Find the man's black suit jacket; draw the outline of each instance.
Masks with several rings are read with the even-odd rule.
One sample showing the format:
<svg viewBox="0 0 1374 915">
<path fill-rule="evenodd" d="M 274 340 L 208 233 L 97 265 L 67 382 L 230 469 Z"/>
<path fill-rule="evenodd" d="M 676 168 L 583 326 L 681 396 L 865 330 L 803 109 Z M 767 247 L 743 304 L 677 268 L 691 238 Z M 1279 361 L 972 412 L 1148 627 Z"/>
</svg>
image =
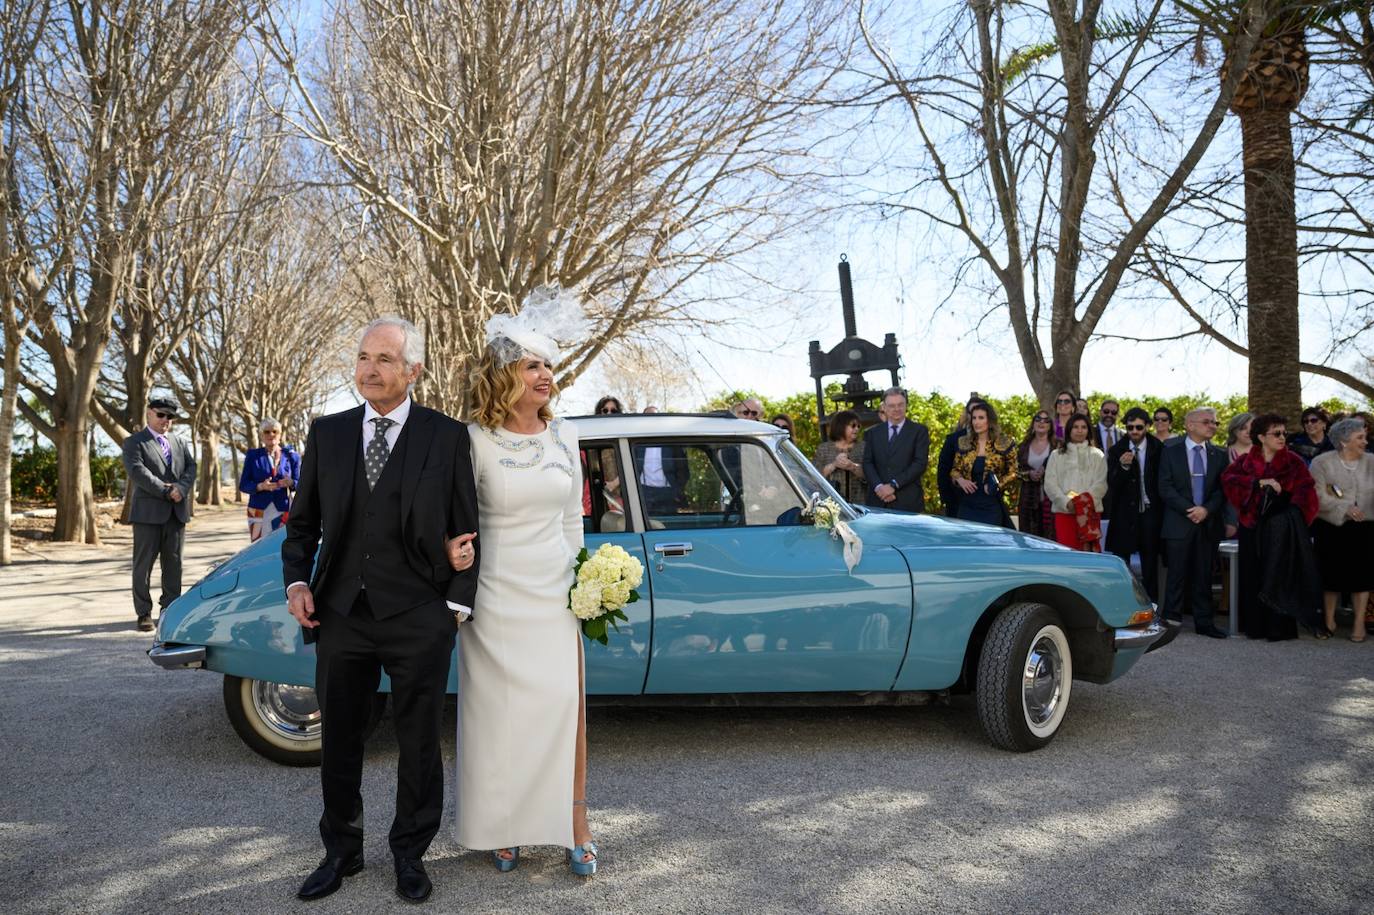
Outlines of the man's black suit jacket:
<svg viewBox="0 0 1374 915">
<path fill-rule="evenodd" d="M 964 492 L 953 482 L 950 476 L 958 449 L 958 441 L 965 433 L 966 429 L 959 427 L 945 437 L 937 462 L 937 488 L 947 517 L 957 517 L 960 497 Z"/>
<path fill-rule="evenodd" d="M 481 548 L 480 537 L 474 541 L 475 563 L 464 572 L 452 572 L 444 543 L 447 537 L 478 531 L 477 500 L 467 427 L 448 416 L 413 403 L 401 434 L 406 436 L 399 508 L 404 536 L 401 546 L 407 564 L 416 576 L 416 588 L 428 588 L 444 599 L 471 608 L 474 604 Z M 284 585 L 306 580 L 316 594 L 331 576 L 357 574 L 359 570 L 336 568 L 332 544 L 347 525 L 362 453 L 363 406 L 321 418 L 312 423 L 302 461 L 297 495 L 292 504 L 282 551 Z"/>
<path fill-rule="evenodd" d="M 907 419 L 893 441 L 888 441 L 888 423 L 882 422 L 869 428 L 864 434 L 864 470 L 867 488 L 866 501 L 867 505 L 916 512 L 924 512 L 924 496 L 921 482 L 929 460 L 929 431 L 923 424 Z M 873 490 L 878 484 L 895 481 L 897 488 L 896 501 L 885 504 Z"/>
<path fill-rule="evenodd" d="M 1188 453 L 1191 440 L 1184 436 L 1166 441 L 1161 450 L 1159 478 L 1158 484 L 1160 497 L 1165 506 L 1161 535 L 1165 539 L 1185 539 L 1196 526 L 1187 516 L 1187 511 L 1194 506 Z M 1220 476 L 1229 462 L 1226 450 L 1207 442 L 1205 446 L 1206 465 L 1203 488 L 1203 507 L 1207 508 L 1208 518 L 1204 521 L 1206 536 L 1219 542 L 1223 529 L 1223 511 L 1225 499 L 1220 483 Z"/>
<path fill-rule="evenodd" d="M 1137 549 L 1142 533 L 1157 537 L 1158 531 L 1137 531 L 1136 527 L 1142 523 L 1155 524 L 1163 507 L 1159 496 L 1159 471 L 1161 454 L 1164 446 L 1152 436 L 1146 435 L 1142 443 L 1145 449 L 1145 494 L 1153 511 L 1144 514 L 1139 511 L 1141 478 L 1138 460 L 1125 467 L 1121 466 L 1121 457 L 1130 451 L 1130 437 L 1122 438 L 1106 452 L 1108 493 L 1114 507 L 1114 511 L 1107 535 L 1107 547 L 1112 550 L 1117 543 L 1130 545 L 1133 551 Z"/>
</svg>

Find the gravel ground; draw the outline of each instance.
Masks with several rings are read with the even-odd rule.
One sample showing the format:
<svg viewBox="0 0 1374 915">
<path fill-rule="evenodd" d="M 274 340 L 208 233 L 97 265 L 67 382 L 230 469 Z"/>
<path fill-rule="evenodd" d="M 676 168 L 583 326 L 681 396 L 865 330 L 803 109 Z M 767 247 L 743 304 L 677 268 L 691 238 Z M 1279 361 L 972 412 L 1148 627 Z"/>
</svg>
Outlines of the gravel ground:
<svg viewBox="0 0 1374 915">
<path fill-rule="evenodd" d="M 586 882 L 568 874 L 559 849 L 527 849 L 518 870 L 505 876 L 453 843 L 447 824 L 427 858 L 436 886 L 430 912 L 1159 912 L 1369 912 L 1374 892 L 1374 643 L 1213 641 L 1186 633 L 1116 684 L 1075 684 L 1069 718 L 1055 742 L 1040 752 L 1014 756 L 986 744 L 967 699 L 929 708 L 636 710 L 593 708 L 589 717 L 592 823 L 602 849 L 602 873 Z M 317 771 L 276 766 L 247 750 L 227 724 L 215 673 L 160 671 L 143 656 L 150 640 L 132 629 L 127 529 L 117 529 L 102 548 L 25 543 L 18 563 L 0 576 L 0 912 L 372 912 L 410 910 L 395 897 L 385 838 L 394 792 L 394 735 L 385 721 L 370 744 L 364 790 L 372 816 L 365 871 L 324 902 L 299 903 L 293 893 L 319 857 Z M 238 511 L 202 512 L 188 534 L 187 582 L 246 541 Z M 450 712 L 446 756 L 454 750 Z"/>
</svg>

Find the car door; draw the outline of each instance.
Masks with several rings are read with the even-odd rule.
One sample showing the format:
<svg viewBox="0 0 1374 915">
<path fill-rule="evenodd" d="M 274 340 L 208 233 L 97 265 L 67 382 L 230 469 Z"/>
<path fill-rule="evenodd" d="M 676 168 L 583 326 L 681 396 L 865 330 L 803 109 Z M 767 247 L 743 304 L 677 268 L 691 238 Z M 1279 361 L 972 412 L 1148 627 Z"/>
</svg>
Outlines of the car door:
<svg viewBox="0 0 1374 915">
<path fill-rule="evenodd" d="M 583 526 L 585 547 L 593 553 L 603 542 L 621 546 L 647 566 L 642 540 L 632 522 L 632 506 L 627 506 L 626 486 L 622 472 L 623 454 L 618 442 L 590 440 L 580 442 L 584 485 L 583 494 Z M 606 647 L 583 638 L 587 693 L 599 695 L 638 695 L 643 691 L 648 664 L 652 614 L 648 580 L 638 589 L 642 598 L 624 608 L 629 621 L 619 623 L 619 631 L 610 630 Z"/>
<path fill-rule="evenodd" d="M 654 626 L 646 694 L 880 690 L 891 688 L 907 645 L 912 609 L 911 579 L 904 558 L 894 549 L 872 545 L 851 575 L 845 565 L 840 541 L 802 521 L 803 498 L 767 443 L 746 439 L 636 441 L 633 456 L 646 523 L 643 537 L 653 598 Z"/>
</svg>

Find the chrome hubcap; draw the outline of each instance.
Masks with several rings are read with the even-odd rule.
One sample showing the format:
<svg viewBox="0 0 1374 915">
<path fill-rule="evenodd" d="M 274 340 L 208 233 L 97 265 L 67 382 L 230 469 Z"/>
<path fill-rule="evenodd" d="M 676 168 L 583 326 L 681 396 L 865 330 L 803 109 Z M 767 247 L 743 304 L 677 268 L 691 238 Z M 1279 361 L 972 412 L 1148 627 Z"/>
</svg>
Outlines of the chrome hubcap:
<svg viewBox="0 0 1374 915">
<path fill-rule="evenodd" d="M 312 688 L 260 681 L 254 681 L 252 687 L 252 701 L 258 716 L 276 733 L 289 740 L 305 742 L 320 739 L 322 717 L 316 693 Z"/>
<path fill-rule="evenodd" d="M 1042 726 L 1052 719 L 1058 709 L 1063 693 L 1063 659 L 1058 645 L 1047 635 L 1041 634 L 1032 645 L 1028 653 L 1023 675 L 1023 703 L 1028 720 L 1033 727 Z"/>
</svg>

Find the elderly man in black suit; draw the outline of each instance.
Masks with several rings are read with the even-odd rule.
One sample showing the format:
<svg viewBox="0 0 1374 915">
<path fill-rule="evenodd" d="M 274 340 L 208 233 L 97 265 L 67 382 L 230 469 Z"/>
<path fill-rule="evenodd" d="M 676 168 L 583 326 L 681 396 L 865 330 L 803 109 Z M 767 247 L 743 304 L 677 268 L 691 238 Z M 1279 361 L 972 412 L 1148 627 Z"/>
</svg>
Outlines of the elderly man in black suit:
<svg viewBox="0 0 1374 915">
<path fill-rule="evenodd" d="M 154 630 L 150 586 L 151 569 L 155 559 L 160 560 L 161 576 L 160 608 L 164 608 L 181 593 L 182 556 L 185 527 L 193 512 L 191 497 L 198 466 L 187 442 L 169 434 L 179 410 L 177 402 L 171 396 L 157 395 L 148 401 L 144 428 L 125 439 L 122 448 L 122 459 L 131 493 L 130 516 L 134 536 L 132 586 L 138 631 Z"/>
<path fill-rule="evenodd" d="M 388 838 L 395 865 L 397 895 L 410 902 L 424 901 L 433 888 L 421 861 L 441 822 L 444 776 L 440 744 L 441 719 L 457 625 L 470 615 L 477 585 L 477 501 L 466 426 L 445 415 L 412 402 L 409 391 L 422 372 L 423 338 L 410 322 L 392 316 L 374 320 L 364 331 L 357 354 L 354 380 L 364 405 L 318 419 L 311 427 L 281 556 L 290 612 L 317 647 L 316 687 L 323 715 L 321 780 L 325 810 L 319 824 L 326 857 L 297 892 L 303 900 L 327 896 L 363 867 L 363 805 L 361 789 L 365 729 L 383 669 L 390 677 L 399 756 L 395 815 Z"/>
<path fill-rule="evenodd" d="M 1125 416 L 1125 436 L 1106 452 L 1108 492 L 1114 507 L 1114 515 L 1106 536 L 1107 549 L 1129 563 L 1131 554 L 1139 552 L 1143 584 L 1151 600 L 1158 601 L 1158 572 L 1161 499 L 1159 493 L 1159 460 L 1163 444 L 1147 433 L 1150 417 L 1142 408 L 1134 407 Z"/>
<path fill-rule="evenodd" d="M 929 431 L 924 425 L 907 418 L 908 399 L 901 388 L 890 388 L 884 393 L 881 414 L 883 421 L 869 428 L 864 435 L 864 474 L 869 489 L 866 499 L 867 505 L 917 513 L 924 511 L 924 496 L 921 482 L 929 460 Z"/>
<path fill-rule="evenodd" d="M 1196 631 L 1209 637 L 1225 639 L 1228 632 L 1215 626 L 1211 589 L 1213 561 L 1222 534 L 1224 497 L 1219 478 L 1229 461 L 1226 451 L 1210 442 L 1218 423 L 1215 411 L 1209 407 L 1191 410 L 1185 417 L 1186 436 L 1166 443 L 1161 452 L 1158 483 L 1160 498 L 1164 505 L 1161 535 L 1167 563 L 1164 615 L 1171 622 L 1180 623 L 1185 603 L 1190 605 Z"/>
</svg>

